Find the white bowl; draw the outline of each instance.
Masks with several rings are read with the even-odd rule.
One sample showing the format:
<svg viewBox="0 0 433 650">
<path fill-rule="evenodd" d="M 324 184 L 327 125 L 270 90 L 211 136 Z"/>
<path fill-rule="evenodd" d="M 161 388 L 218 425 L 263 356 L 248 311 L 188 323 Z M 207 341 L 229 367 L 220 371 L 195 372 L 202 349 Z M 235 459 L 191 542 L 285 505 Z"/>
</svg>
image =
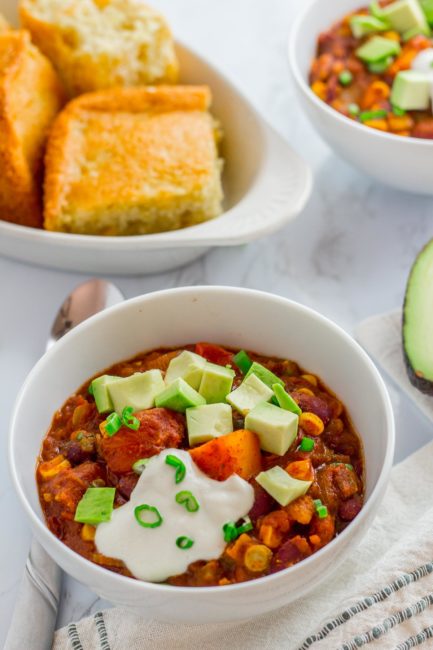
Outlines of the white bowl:
<svg viewBox="0 0 433 650">
<path fill-rule="evenodd" d="M 136 609 L 155 619 L 188 623 L 205 623 L 247 618 L 275 609 L 300 597 L 324 580 L 341 562 L 354 554 L 356 546 L 370 525 L 385 491 L 393 459 L 394 441 L 394 424 L 389 396 L 378 371 L 361 347 L 340 328 L 324 317 L 301 305 L 273 295 L 251 290 L 222 287 L 192 287 L 152 293 L 130 300 L 86 321 L 58 342 L 34 367 L 23 386 L 15 404 L 10 431 L 10 466 L 15 486 L 36 538 L 62 568 L 102 597 L 121 605 Z M 140 582 L 116 574 L 86 560 L 71 550 L 52 534 L 45 524 L 38 499 L 35 477 L 35 465 L 42 439 L 56 410 L 88 377 L 114 363 L 144 350 L 165 346 L 176 346 L 201 340 L 206 340 L 294 359 L 307 369 L 318 374 L 346 405 L 364 445 L 366 460 L 366 503 L 357 518 L 331 543 L 298 565 L 264 578 L 226 587 L 186 588 Z"/>
<path fill-rule="evenodd" d="M 225 77 L 203 59 L 183 45 L 177 43 L 177 50 L 180 61 L 182 82 L 189 84 L 209 84 L 213 95 L 212 113 L 220 120 L 224 133 L 222 156 L 226 159 L 223 180 L 225 195 L 224 212 L 222 216 L 202 224 L 181 230 L 149 235 L 121 237 L 105 237 L 57 233 L 15 225 L 0 220 L 0 254 L 40 265 L 89 273 L 140 274 L 159 272 L 171 269 L 194 260 L 216 246 L 230 246 L 248 243 L 273 232 L 299 214 L 310 194 L 312 182 L 310 169 L 291 148 L 261 117 L 251 105 Z M 14 20 L 17 6 L 16 0 L 0 0 L 0 12 Z"/>
<path fill-rule="evenodd" d="M 299 14 L 294 24 L 290 35 L 288 52 L 290 65 L 302 105 L 312 124 L 325 141 L 343 158 L 370 176 L 381 182 L 401 190 L 433 195 L 433 141 L 401 136 L 382 132 L 362 125 L 344 116 L 318 98 L 309 87 L 308 80 L 309 70 L 316 51 L 317 39 L 320 33 L 330 28 L 332 24 L 350 12 L 359 8 L 362 3 L 358 0 L 313 0 Z M 364 5 L 369 3 L 365 0 Z"/>
</svg>

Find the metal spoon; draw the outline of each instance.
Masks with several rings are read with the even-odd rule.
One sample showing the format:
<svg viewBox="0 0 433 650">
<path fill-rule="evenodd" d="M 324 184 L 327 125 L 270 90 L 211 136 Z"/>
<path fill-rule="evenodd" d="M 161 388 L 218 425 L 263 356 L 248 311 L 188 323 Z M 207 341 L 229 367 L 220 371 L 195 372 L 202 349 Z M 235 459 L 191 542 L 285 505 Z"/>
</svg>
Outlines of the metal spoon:
<svg viewBox="0 0 433 650">
<path fill-rule="evenodd" d="M 27 647 L 36 650 L 50 650 L 52 643 L 59 603 L 62 573 L 60 569 L 37 541 L 33 538 L 27 561 L 4 650 L 22 650 Z M 81 322 L 101 311 L 123 301 L 124 297 L 116 286 L 104 280 L 92 279 L 76 287 L 61 306 L 54 322 L 46 348 L 48 350 L 55 342 Z"/>
</svg>

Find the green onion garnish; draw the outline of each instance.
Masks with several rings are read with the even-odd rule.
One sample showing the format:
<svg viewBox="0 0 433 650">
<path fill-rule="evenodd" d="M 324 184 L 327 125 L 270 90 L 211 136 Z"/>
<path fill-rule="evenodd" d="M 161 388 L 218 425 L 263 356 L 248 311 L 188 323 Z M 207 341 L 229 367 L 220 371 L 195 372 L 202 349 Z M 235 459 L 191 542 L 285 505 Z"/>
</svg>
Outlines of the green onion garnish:
<svg viewBox="0 0 433 650">
<path fill-rule="evenodd" d="M 187 550 L 193 546 L 194 542 L 191 538 L 185 536 L 181 536 L 176 539 L 176 543 L 177 547 L 183 550 Z"/>
<path fill-rule="evenodd" d="M 94 392 L 93 391 L 93 382 L 91 382 L 88 387 L 88 393 L 93 396 Z"/>
<path fill-rule="evenodd" d="M 195 512 L 199 510 L 199 504 L 197 500 L 194 496 L 190 491 L 182 491 L 177 493 L 175 499 L 177 503 L 184 506 L 188 512 Z"/>
<path fill-rule="evenodd" d="M 317 499 L 313 501 L 316 509 L 317 516 L 321 519 L 326 518 L 328 515 L 328 510 L 326 506 L 322 503 L 321 499 Z"/>
<path fill-rule="evenodd" d="M 111 437 L 118 432 L 122 425 L 122 420 L 117 413 L 113 412 L 107 418 L 104 425 L 104 429 L 107 435 Z"/>
<path fill-rule="evenodd" d="M 165 460 L 166 464 L 170 465 L 176 469 L 175 476 L 175 483 L 177 484 L 183 481 L 185 477 L 186 472 L 186 468 L 183 462 L 177 457 L 173 455 L 167 455 Z"/>
<path fill-rule="evenodd" d="M 134 513 L 136 520 L 142 527 L 149 528 L 154 528 L 158 527 L 163 523 L 163 519 L 157 508 L 147 504 L 143 504 L 138 506 L 134 509 Z M 142 512 L 146 512 L 151 513 L 157 518 L 152 521 L 144 521 L 141 514 Z"/>
<path fill-rule="evenodd" d="M 306 438 L 303 438 L 299 447 L 301 451 L 309 452 L 313 450 L 315 445 L 315 441 L 310 438 L 304 437 Z"/>
<path fill-rule="evenodd" d="M 360 107 L 355 103 L 351 103 L 348 107 L 348 111 L 351 116 L 355 117 L 359 115 L 360 113 Z"/>
<path fill-rule="evenodd" d="M 233 357 L 233 361 L 235 364 L 243 374 L 246 374 L 252 365 L 252 361 L 247 353 L 243 350 L 241 350 Z"/>
<path fill-rule="evenodd" d="M 353 79 L 353 77 L 352 73 L 348 70 L 345 70 L 340 73 L 339 77 L 339 81 L 342 86 L 348 86 L 352 83 Z"/>
<path fill-rule="evenodd" d="M 394 114 L 395 115 L 399 117 L 405 116 L 406 115 L 406 111 L 405 110 L 400 108 L 397 106 L 393 105 L 392 110 Z"/>
<path fill-rule="evenodd" d="M 352 471 L 354 470 L 354 469 L 353 465 L 349 464 L 345 464 L 346 468 Z"/>
<path fill-rule="evenodd" d="M 245 533 L 253 529 L 253 525 L 249 517 L 244 517 L 242 525 L 238 526 L 233 522 L 227 522 L 223 527 L 223 531 L 224 539 L 227 543 L 233 541 L 238 538 L 241 534 Z"/>
<path fill-rule="evenodd" d="M 359 116 L 360 121 L 362 122 L 379 119 L 385 118 L 388 114 L 386 110 L 380 109 L 382 110 L 370 111 L 366 111 L 362 112 Z"/>
<path fill-rule="evenodd" d="M 145 458 L 137 460 L 132 466 L 132 469 L 136 474 L 141 475 L 146 467 L 150 460 L 150 458 Z"/>
<path fill-rule="evenodd" d="M 129 428 L 134 430 L 138 430 L 140 425 L 140 421 L 133 415 L 133 411 L 134 411 L 133 407 L 125 407 L 122 412 L 122 423 Z"/>
</svg>

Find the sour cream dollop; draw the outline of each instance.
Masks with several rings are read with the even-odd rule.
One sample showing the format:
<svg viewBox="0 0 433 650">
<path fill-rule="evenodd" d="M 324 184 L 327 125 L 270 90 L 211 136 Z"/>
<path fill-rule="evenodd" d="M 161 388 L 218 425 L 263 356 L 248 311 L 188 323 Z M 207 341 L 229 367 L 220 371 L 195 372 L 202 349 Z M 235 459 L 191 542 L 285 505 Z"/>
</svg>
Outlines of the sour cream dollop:
<svg viewBox="0 0 433 650">
<path fill-rule="evenodd" d="M 189 564 L 196 561 L 216 559 L 221 555 L 226 545 L 223 534 L 223 525 L 230 521 L 236 522 L 250 511 L 254 501 L 254 490 L 249 483 L 237 475 L 233 475 L 224 481 L 215 481 L 203 473 L 193 461 L 189 453 L 179 449 L 168 449 L 153 457 L 141 475 L 128 503 L 114 510 L 110 521 L 97 526 L 95 543 L 99 553 L 122 560 L 135 578 L 152 582 L 161 582 L 172 576 L 185 572 Z M 144 504 L 157 508 L 163 520 L 160 526 L 153 528 L 142 527 L 137 521 L 134 514 L 135 508 Z M 199 510 L 190 513 L 184 505 L 176 502 L 176 495 L 182 491 L 190 491 L 199 504 Z M 186 472 L 184 480 L 175 484 L 175 469 L 164 461 L 168 455 L 176 456 L 185 464 Z M 181 537 L 188 537 L 194 542 L 191 548 L 183 549 L 176 546 L 176 540 Z"/>
</svg>

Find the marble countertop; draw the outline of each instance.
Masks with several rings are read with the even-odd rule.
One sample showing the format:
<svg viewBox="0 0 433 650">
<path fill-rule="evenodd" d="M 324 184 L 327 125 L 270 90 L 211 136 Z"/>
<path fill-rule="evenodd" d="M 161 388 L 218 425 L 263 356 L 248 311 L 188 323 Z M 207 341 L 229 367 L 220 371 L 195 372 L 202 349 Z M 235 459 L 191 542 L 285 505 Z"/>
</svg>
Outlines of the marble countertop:
<svg viewBox="0 0 433 650">
<path fill-rule="evenodd" d="M 416 253 L 433 234 L 433 199 L 411 196 L 379 186 L 337 158 L 317 136 L 299 108 L 289 74 L 286 56 L 286 39 L 293 19 L 305 0 L 271 0 L 267 3 L 247 0 L 159 0 L 152 2 L 166 13 L 177 36 L 217 65 L 232 79 L 276 129 L 304 156 L 313 169 L 315 180 L 313 194 L 302 215 L 277 234 L 245 247 L 218 249 L 187 267 L 175 271 L 148 277 L 112 278 L 127 297 L 168 287 L 203 284 L 237 285 L 269 291 L 294 299 L 317 309 L 351 332 L 359 321 L 370 315 L 401 306 L 408 271 Z M 2 372 L 0 398 L 0 518 L 0 647 L 6 635 L 30 541 L 29 527 L 12 488 L 7 465 L 7 430 L 12 405 L 21 383 L 42 352 L 56 310 L 68 292 L 85 277 L 33 267 L 0 258 L 0 293 L 2 309 L 0 320 L 0 367 Z M 431 440 L 431 425 L 392 383 L 388 383 L 396 415 L 397 433 L 396 462 Z M 65 578 L 58 626 L 109 605 L 70 578 Z"/>
</svg>

